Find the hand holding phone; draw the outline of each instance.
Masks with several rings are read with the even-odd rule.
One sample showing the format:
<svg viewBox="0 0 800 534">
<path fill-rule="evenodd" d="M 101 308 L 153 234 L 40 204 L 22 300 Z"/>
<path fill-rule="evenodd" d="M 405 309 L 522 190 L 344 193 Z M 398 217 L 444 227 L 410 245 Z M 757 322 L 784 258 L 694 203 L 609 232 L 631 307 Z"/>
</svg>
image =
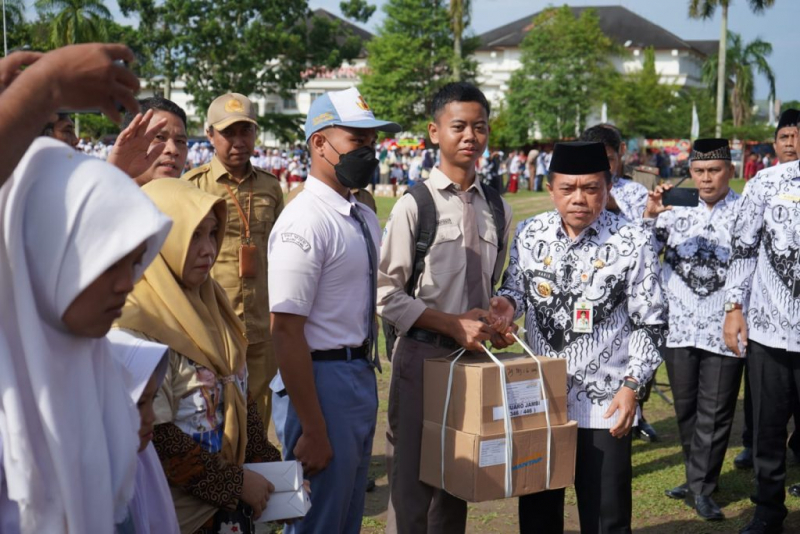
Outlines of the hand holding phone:
<svg viewBox="0 0 800 534">
<path fill-rule="evenodd" d="M 670 206 L 695 207 L 699 205 L 699 191 L 695 188 L 673 188 L 663 194 L 663 206 Z"/>
</svg>

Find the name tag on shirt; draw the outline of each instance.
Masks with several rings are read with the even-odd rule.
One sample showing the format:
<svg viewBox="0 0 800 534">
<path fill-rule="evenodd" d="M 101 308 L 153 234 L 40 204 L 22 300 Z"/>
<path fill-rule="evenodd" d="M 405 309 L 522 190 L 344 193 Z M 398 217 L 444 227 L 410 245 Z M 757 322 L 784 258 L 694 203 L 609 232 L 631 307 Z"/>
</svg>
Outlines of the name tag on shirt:
<svg viewBox="0 0 800 534">
<path fill-rule="evenodd" d="M 556 277 L 554 273 L 549 272 L 541 270 L 534 270 L 533 272 L 533 276 L 543 278 L 551 281 L 554 282 L 556 281 Z"/>
<path fill-rule="evenodd" d="M 800 202 L 800 196 L 792 195 L 784 193 L 784 194 L 779 195 L 780 200 L 785 200 L 795 202 Z"/>
<path fill-rule="evenodd" d="M 592 303 L 584 301 L 576 301 L 573 314 L 573 332 L 580 333 L 591 333 L 593 329 L 594 312 Z"/>
</svg>

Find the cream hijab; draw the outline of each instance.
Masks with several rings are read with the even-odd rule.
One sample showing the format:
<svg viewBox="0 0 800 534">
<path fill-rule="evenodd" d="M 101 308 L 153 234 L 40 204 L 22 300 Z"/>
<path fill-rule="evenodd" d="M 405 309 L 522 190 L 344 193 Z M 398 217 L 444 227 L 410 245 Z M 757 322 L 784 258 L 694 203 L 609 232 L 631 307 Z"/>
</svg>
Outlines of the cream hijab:
<svg viewBox="0 0 800 534">
<path fill-rule="evenodd" d="M 113 360 L 108 340 L 79 337 L 69 333 L 61 318 L 74 299 L 110 267 L 145 241 L 148 248 L 136 279 L 157 254 L 171 224 L 124 173 L 101 160 L 83 155 L 56 140 L 39 138 L 32 145 L 0 192 L 0 332 L 8 345 L 0 348 L 0 409 L 3 413 L 4 466 L 10 499 L 19 505 L 21 531 L 56 533 L 110 532 L 127 516 L 127 503 L 133 495 L 138 443 L 138 415 L 126 389 L 124 370 Z"/>
<path fill-rule="evenodd" d="M 221 454 L 228 462 L 243 465 L 246 443 L 246 400 L 232 378 L 244 368 L 247 344 L 243 325 L 236 315 L 223 289 L 210 277 L 197 289 L 188 289 L 180 282 L 192 236 L 200 222 L 213 210 L 219 222 L 218 251 L 221 246 L 226 218 L 226 208 L 224 200 L 200 190 L 185 181 L 165 179 L 152 182 L 141 188 L 164 213 L 174 219 L 174 225 L 161 251 L 128 298 L 122 317 L 118 322 L 119 327 L 140 332 L 168 346 L 173 350 L 215 373 L 217 379 L 224 382 L 224 434 Z"/>
<path fill-rule="evenodd" d="M 162 211 L 174 219 L 174 225 L 159 255 L 130 294 L 117 326 L 138 332 L 167 345 L 174 351 L 211 370 L 224 385 L 224 426 L 221 455 L 227 462 L 241 466 L 245 456 L 247 429 L 246 400 L 238 388 L 233 377 L 244 369 L 247 344 L 244 334 L 244 325 L 239 321 L 223 289 L 210 277 L 197 289 L 188 289 L 182 285 L 181 279 L 192 235 L 203 219 L 213 210 L 219 222 L 217 251 L 221 248 L 225 229 L 226 207 L 224 200 L 203 191 L 186 182 L 172 179 L 152 181 L 142 189 Z M 182 532 L 193 532 L 216 513 L 217 508 L 192 496 L 179 488 L 172 488 L 173 498 Z"/>
</svg>

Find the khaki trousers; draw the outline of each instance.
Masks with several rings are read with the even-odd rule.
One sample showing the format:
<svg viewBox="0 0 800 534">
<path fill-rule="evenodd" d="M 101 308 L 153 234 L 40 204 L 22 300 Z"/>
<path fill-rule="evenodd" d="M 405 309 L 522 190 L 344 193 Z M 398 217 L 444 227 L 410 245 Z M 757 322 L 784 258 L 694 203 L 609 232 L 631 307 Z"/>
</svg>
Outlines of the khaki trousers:
<svg viewBox="0 0 800 534">
<path fill-rule="evenodd" d="M 259 413 L 264 425 L 265 432 L 269 432 L 272 407 L 272 396 L 268 385 L 277 373 L 277 364 L 274 353 L 271 337 L 264 341 L 248 345 L 246 358 L 248 370 L 248 389 L 258 408 Z"/>
<path fill-rule="evenodd" d="M 390 534 L 464 534 L 466 526 L 467 506 L 465 501 L 419 481 L 421 440 L 423 421 L 423 364 L 426 359 L 447 356 L 452 351 L 439 348 L 401 336 L 396 343 L 392 363 L 392 372 L 389 401 L 386 455 L 389 478 L 390 493 L 386 532 Z"/>
</svg>

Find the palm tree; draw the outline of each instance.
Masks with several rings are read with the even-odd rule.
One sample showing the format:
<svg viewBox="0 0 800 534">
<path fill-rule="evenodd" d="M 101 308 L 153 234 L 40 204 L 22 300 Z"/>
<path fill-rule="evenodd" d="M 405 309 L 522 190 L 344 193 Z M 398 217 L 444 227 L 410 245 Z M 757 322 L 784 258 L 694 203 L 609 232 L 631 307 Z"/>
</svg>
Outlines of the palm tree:
<svg viewBox="0 0 800 534">
<path fill-rule="evenodd" d="M 108 24 L 111 20 L 111 13 L 101 0 L 36 0 L 35 4 L 38 11 L 43 14 L 53 15 L 50 24 L 50 39 L 52 47 L 58 47 L 78 43 L 105 41 L 108 35 Z"/>
<path fill-rule="evenodd" d="M 689 17 L 707 19 L 712 17 L 717 7 L 721 7 L 722 17 L 719 47 L 719 68 L 717 73 L 716 120 L 716 136 L 721 138 L 721 133 L 723 117 L 725 85 L 726 45 L 728 18 L 728 11 L 731 0 L 689 0 Z M 774 4 L 774 0 L 747 0 L 753 13 L 760 13 Z"/>
<path fill-rule="evenodd" d="M 754 100 L 754 87 L 755 73 L 762 75 L 768 79 L 770 92 L 768 97 L 774 100 L 775 96 L 775 76 L 767 60 L 772 51 L 772 45 L 760 39 L 756 39 L 749 43 L 744 43 L 740 34 L 729 32 L 727 41 L 726 56 L 725 79 L 734 80 L 729 99 L 733 118 L 734 127 L 742 126 L 749 118 Z M 718 70 L 719 61 L 717 55 L 708 59 L 703 69 L 703 79 L 711 86 Z"/>
<path fill-rule="evenodd" d="M 24 17 L 25 9 L 24 0 L 2 0 L 2 22 L 4 55 L 7 54 L 7 34 L 16 26 L 24 23 Z"/>
<path fill-rule="evenodd" d="M 463 33 L 469 23 L 471 7 L 471 0 L 450 0 L 449 7 L 449 14 L 451 19 L 454 38 L 454 56 L 453 77 L 455 81 L 460 81 L 461 77 Z"/>
</svg>

